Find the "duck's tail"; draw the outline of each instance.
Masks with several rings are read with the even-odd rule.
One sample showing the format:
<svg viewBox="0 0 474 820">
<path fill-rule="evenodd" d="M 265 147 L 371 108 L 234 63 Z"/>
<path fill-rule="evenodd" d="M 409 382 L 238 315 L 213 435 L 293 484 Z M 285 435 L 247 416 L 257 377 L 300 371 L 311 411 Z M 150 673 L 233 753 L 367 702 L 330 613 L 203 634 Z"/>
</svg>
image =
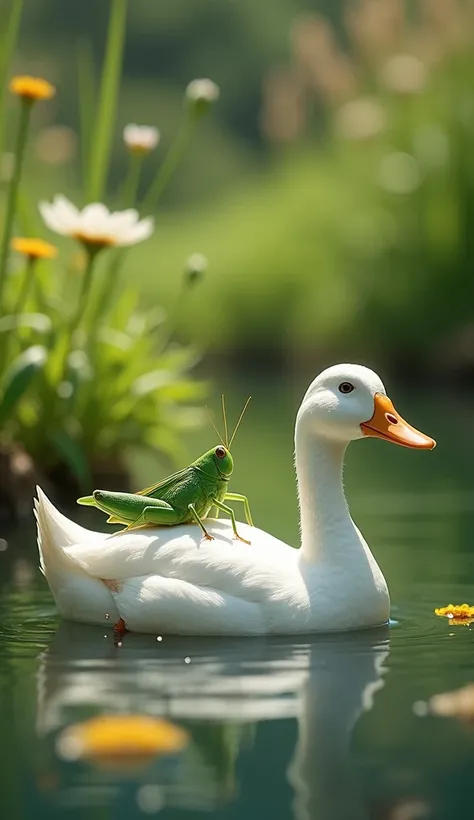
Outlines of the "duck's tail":
<svg viewBox="0 0 474 820">
<path fill-rule="evenodd" d="M 59 512 L 50 501 L 38 485 L 37 489 L 37 496 L 34 500 L 34 512 L 37 523 L 38 546 L 41 572 L 50 579 L 51 573 L 61 571 L 69 573 L 80 569 L 74 560 L 65 552 L 65 548 L 81 543 L 88 534 L 88 531 L 73 522 Z"/>
<path fill-rule="evenodd" d="M 116 609 L 110 592 L 103 583 L 86 572 L 74 558 L 69 548 L 88 542 L 95 534 L 73 522 L 58 511 L 41 489 L 37 487 L 37 498 L 34 502 L 34 512 L 37 522 L 38 546 L 41 570 L 47 580 L 61 615 L 69 619 L 93 623 L 104 623 L 104 613 L 110 613 L 111 618 L 116 617 Z"/>
</svg>

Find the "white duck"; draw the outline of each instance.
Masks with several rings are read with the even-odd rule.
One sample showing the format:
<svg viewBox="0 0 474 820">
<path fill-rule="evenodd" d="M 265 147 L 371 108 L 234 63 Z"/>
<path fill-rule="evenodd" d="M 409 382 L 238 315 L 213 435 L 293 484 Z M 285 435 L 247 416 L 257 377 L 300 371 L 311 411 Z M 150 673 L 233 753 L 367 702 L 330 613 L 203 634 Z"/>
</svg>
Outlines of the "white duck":
<svg viewBox="0 0 474 820">
<path fill-rule="evenodd" d="M 199 527 L 193 524 L 132 531 L 110 535 L 86 530 L 60 514 L 39 488 L 35 503 L 41 568 L 47 579 L 62 618 L 103 625 L 121 619 L 128 630 L 160 634 L 227 635 L 293 634 L 365 628 L 385 623 L 389 618 L 389 595 L 385 579 L 363 537 L 352 520 L 345 499 L 342 482 L 343 459 L 348 442 L 371 435 L 415 449 L 433 449 L 435 441 L 406 423 L 395 410 L 378 375 L 363 366 L 344 364 L 325 369 L 309 386 L 297 415 L 295 435 L 296 463 L 301 521 L 301 548 L 297 550 L 261 530 L 239 522 L 239 531 L 252 542 L 250 547 L 234 539 L 230 522 L 218 520 L 208 523 L 214 541 L 203 540 Z"/>
</svg>

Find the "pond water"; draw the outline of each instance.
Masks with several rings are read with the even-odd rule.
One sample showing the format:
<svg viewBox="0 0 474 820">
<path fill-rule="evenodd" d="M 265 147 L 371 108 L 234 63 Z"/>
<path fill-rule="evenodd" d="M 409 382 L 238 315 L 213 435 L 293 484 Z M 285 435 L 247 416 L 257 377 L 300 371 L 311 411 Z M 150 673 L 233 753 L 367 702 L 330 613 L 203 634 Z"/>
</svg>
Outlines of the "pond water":
<svg viewBox="0 0 474 820">
<path fill-rule="evenodd" d="M 386 628 L 349 635 L 261 639 L 200 639 L 126 635 L 121 648 L 114 645 L 111 630 L 59 622 L 47 585 L 38 570 L 33 522 L 16 531 L 1 533 L 9 545 L 0 554 L 0 818 L 7 820 L 108 820 L 112 818 L 131 820 L 158 813 L 165 818 L 207 817 L 285 820 L 406 820 L 471 816 L 474 799 L 474 727 L 454 719 L 420 715 L 421 706 L 430 696 L 474 681 L 473 626 L 455 626 L 433 614 L 433 608 L 449 603 L 474 603 L 474 433 L 472 400 L 455 395 L 417 395 L 392 388 L 394 403 L 408 420 L 439 440 L 439 447 L 431 453 L 410 451 L 377 441 L 359 442 L 350 448 L 345 481 L 352 512 L 377 557 L 391 588 L 393 622 Z M 292 424 L 305 382 L 281 387 L 258 385 L 255 404 L 233 450 L 238 463 L 232 488 L 249 495 L 258 525 L 298 545 L 298 523 L 292 463 Z M 58 754 L 57 739 L 66 727 L 105 712 L 127 712 L 164 717 L 187 729 L 190 742 L 181 754 L 123 764 L 71 761 Z M 143 482 L 159 476 L 149 460 L 136 460 Z M 190 441 L 196 454 L 214 442 L 205 430 Z M 247 385 L 229 400 L 234 412 L 245 396 Z"/>
</svg>

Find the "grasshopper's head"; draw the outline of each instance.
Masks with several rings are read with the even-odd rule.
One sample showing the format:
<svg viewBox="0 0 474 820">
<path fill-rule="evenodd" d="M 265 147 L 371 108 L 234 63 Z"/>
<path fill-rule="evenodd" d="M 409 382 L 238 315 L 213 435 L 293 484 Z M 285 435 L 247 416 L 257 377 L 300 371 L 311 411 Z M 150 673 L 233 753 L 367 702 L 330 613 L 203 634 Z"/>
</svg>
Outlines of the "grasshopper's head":
<svg viewBox="0 0 474 820">
<path fill-rule="evenodd" d="M 221 444 L 219 444 L 200 457 L 196 463 L 206 472 L 216 476 L 218 478 L 222 478 L 226 479 L 230 478 L 234 468 L 232 456 L 228 448 Z"/>
<path fill-rule="evenodd" d="M 214 463 L 219 473 L 226 477 L 230 477 L 234 468 L 233 459 L 229 449 L 223 445 L 219 445 L 212 449 L 213 455 Z"/>
</svg>

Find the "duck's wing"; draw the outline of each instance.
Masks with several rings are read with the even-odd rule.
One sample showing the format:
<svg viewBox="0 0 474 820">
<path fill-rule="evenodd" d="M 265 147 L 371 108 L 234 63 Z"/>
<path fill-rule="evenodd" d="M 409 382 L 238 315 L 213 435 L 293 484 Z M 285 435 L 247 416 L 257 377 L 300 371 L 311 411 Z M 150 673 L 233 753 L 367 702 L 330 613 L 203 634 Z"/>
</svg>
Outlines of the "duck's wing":
<svg viewBox="0 0 474 820">
<path fill-rule="evenodd" d="M 192 635 L 260 635 L 268 632 L 264 609 L 260 603 L 249 601 L 231 594 L 177 579 L 158 575 L 151 575 L 139 578 L 133 578 L 122 582 L 113 594 L 116 606 L 127 626 L 132 632 L 142 632 L 155 634 Z"/>
<path fill-rule="evenodd" d="M 67 552 L 87 573 L 105 580 L 121 581 L 142 576 L 154 575 L 176 579 L 236 596 L 244 595 L 248 600 L 260 600 L 266 589 L 272 593 L 284 587 L 288 579 L 288 574 L 295 570 L 298 552 L 262 530 L 239 522 L 238 529 L 242 536 L 251 541 L 251 546 L 235 540 L 230 522 L 223 520 L 207 520 L 206 527 L 215 539 L 211 541 L 204 540 L 198 526 L 193 524 L 115 534 L 100 542 L 86 541 L 68 548 Z"/>
</svg>

